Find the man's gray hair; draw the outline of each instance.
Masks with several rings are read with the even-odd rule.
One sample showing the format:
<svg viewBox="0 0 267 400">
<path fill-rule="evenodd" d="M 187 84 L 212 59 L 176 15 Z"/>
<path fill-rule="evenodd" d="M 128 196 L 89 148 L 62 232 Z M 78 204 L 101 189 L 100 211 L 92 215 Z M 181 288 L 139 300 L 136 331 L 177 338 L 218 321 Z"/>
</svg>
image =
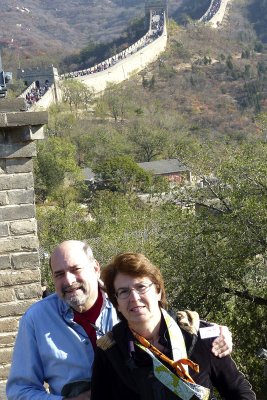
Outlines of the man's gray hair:
<svg viewBox="0 0 267 400">
<path fill-rule="evenodd" d="M 83 248 L 83 250 L 87 256 L 90 261 L 94 261 L 95 260 L 92 249 L 91 248 L 87 242 L 86 241 L 82 241 L 84 245 Z"/>
<path fill-rule="evenodd" d="M 83 248 L 82 248 L 84 252 L 88 258 L 91 262 L 95 261 L 95 260 L 92 249 L 91 248 L 87 242 L 88 241 L 81 241 L 79 242 L 83 243 Z M 51 257 L 51 255 L 49 258 L 49 265 L 52 272 Z"/>
</svg>

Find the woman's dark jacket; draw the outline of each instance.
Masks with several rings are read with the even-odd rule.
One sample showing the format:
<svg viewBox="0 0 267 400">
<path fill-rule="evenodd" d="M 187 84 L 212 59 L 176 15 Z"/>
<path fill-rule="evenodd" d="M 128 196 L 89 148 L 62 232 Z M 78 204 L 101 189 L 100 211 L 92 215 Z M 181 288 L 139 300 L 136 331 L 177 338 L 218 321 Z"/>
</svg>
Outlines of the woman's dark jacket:
<svg viewBox="0 0 267 400">
<path fill-rule="evenodd" d="M 132 335 L 126 323 L 123 321 L 113 327 L 112 333 L 109 333 L 100 339 L 96 352 L 92 378 L 92 387 L 91 400 L 176 400 L 179 398 L 174 394 L 153 376 L 153 364 L 150 356 L 137 346 L 134 346 L 134 352 L 129 351 L 129 343 L 133 340 Z M 187 350 L 188 357 L 199 365 L 200 372 L 196 373 L 190 368 L 189 373 L 196 383 L 205 387 L 211 389 L 210 399 L 212 399 L 212 388 L 216 387 L 222 397 L 228 400 L 255 400 L 256 398 L 249 383 L 245 379 L 243 374 L 237 370 L 237 368 L 230 356 L 219 358 L 215 357 L 211 352 L 211 344 L 213 339 L 202 339 L 198 336 L 192 334 L 181 328 L 184 338 Z M 197 398 L 192 396 L 192 400 Z"/>
</svg>

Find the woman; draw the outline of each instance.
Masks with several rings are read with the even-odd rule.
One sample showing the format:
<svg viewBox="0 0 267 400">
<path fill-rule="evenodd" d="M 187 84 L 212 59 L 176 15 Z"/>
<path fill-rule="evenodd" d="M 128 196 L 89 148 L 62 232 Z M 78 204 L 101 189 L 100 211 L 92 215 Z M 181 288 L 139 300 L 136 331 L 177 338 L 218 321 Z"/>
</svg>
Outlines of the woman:
<svg viewBox="0 0 267 400">
<path fill-rule="evenodd" d="M 238 370 L 230 356 L 223 358 L 217 358 L 210 351 L 211 339 L 202 339 L 192 325 L 189 332 L 179 326 L 176 314 L 172 316 L 167 313 L 167 304 L 162 276 L 159 270 L 143 254 L 129 253 L 121 253 L 115 257 L 113 261 L 104 268 L 102 276 L 109 298 L 115 307 L 122 321 L 107 334 L 98 341 L 92 378 L 92 400 L 115 399 L 139 400 L 166 399 L 212 399 L 212 389 L 214 385 L 223 397 L 230 400 L 256 400 L 249 384 Z"/>
</svg>

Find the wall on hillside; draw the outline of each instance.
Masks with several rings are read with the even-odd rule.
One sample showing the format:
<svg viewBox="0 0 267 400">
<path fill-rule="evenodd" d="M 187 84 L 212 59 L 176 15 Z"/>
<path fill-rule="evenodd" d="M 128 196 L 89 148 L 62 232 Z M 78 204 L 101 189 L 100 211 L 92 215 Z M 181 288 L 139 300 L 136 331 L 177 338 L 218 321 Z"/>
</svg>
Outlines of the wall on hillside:
<svg viewBox="0 0 267 400">
<path fill-rule="evenodd" d="M 38 81 L 41 87 L 43 86 L 48 76 L 46 73 L 48 71 L 50 75 L 50 82 L 54 82 L 47 91 L 41 98 L 38 102 L 32 105 L 28 105 L 28 110 L 30 107 L 30 111 L 34 111 L 43 110 L 47 109 L 50 105 L 54 104 L 61 100 L 61 95 L 60 90 L 57 84 L 59 80 L 58 71 L 55 67 L 51 67 L 47 69 L 43 69 L 43 77 L 40 81 L 38 73 L 39 69 L 33 69 L 32 71 L 31 78 L 32 82 L 19 97 L 25 99 L 30 92 L 36 88 L 36 82 Z M 25 80 L 28 75 L 29 71 L 27 69 L 25 72 Z"/>
<path fill-rule="evenodd" d="M 36 150 L 34 140 L 43 138 L 42 124 L 47 123 L 48 116 L 46 111 L 36 113 L 26 112 L 26 104 L 24 99 L 0 99 L 0 345 L 0 388 L 1 400 L 5 399 L 3 392 L 4 383 L 8 377 L 12 353 L 20 318 L 26 309 L 41 297 L 40 273 L 39 264 L 39 245 L 37 235 L 37 225 L 35 215 L 33 169 L 33 163 L 32 159 L 36 154 Z"/>
<path fill-rule="evenodd" d="M 142 70 L 149 64 L 155 61 L 164 50 L 165 50 L 167 42 L 167 35 L 166 24 L 164 24 L 164 29 L 162 35 L 138 51 L 131 55 L 130 55 L 111 67 L 103 71 L 88 75 L 78 77 L 74 78 L 85 84 L 89 87 L 93 89 L 97 93 L 102 92 L 106 87 L 109 82 L 119 83 L 127 79 L 132 75 Z"/>
<path fill-rule="evenodd" d="M 40 85 L 44 85 L 47 80 L 52 84 L 54 81 L 54 68 L 55 67 L 52 66 L 48 67 L 38 67 L 30 69 L 31 68 L 19 69 L 18 70 L 17 79 L 22 79 L 25 83 L 28 87 L 29 86 L 34 82 L 38 81 Z"/>
<path fill-rule="evenodd" d="M 36 111 L 45 110 L 49 108 L 52 104 L 56 104 L 57 102 L 61 100 L 61 94 L 60 89 L 56 83 L 54 83 L 49 89 L 41 98 L 39 101 L 30 107 L 30 111 Z"/>
<path fill-rule="evenodd" d="M 150 11 L 150 29 L 146 35 L 121 53 L 117 54 L 113 57 L 100 63 L 99 65 L 110 64 L 114 59 L 116 63 L 108 68 L 98 72 L 92 73 L 83 73 L 83 71 L 77 71 L 72 74 L 71 79 L 75 79 L 85 84 L 89 87 L 93 89 L 96 94 L 104 91 L 109 82 L 116 83 L 120 83 L 129 78 L 134 74 L 139 72 L 144 69 L 147 65 L 155 61 L 165 49 L 167 44 L 166 12 L 167 8 L 167 1 L 156 1 L 154 2 L 147 2 L 146 14 Z M 54 83 L 51 87 L 39 101 L 31 107 L 31 110 L 41 110 L 46 109 L 52 104 L 61 101 L 62 95 L 59 83 L 60 79 L 64 79 L 64 76 L 58 77 L 57 69 L 53 68 Z M 150 7 L 153 3 L 155 7 L 164 9 L 165 18 L 163 34 L 158 38 L 148 44 L 146 38 L 151 32 L 152 11 Z M 221 0 L 220 8 L 208 22 L 215 28 L 219 26 L 223 19 L 227 5 L 230 0 Z M 212 0 L 209 8 L 200 20 L 204 20 L 209 13 L 213 5 L 216 0 Z M 25 77 L 31 76 L 30 71 L 25 71 Z M 95 67 L 87 69 L 87 71 L 93 71 Z M 24 97 L 28 89 L 19 97 Z"/>
<path fill-rule="evenodd" d="M 211 23 L 213 27 L 217 27 L 221 24 L 224 17 L 227 5 L 228 4 L 230 0 L 222 0 L 221 3 L 221 5 L 219 11 L 213 16 L 209 22 Z"/>
<path fill-rule="evenodd" d="M 103 92 L 109 82 L 120 83 L 129 78 L 134 74 L 144 69 L 149 64 L 155 61 L 165 49 L 167 44 L 167 36 L 166 21 L 165 21 L 162 35 L 148 44 L 146 38 L 147 34 L 150 34 L 150 31 L 143 37 L 127 49 L 121 52 L 125 54 L 125 58 L 120 57 L 121 53 L 114 56 L 116 63 L 105 70 L 87 75 L 83 75 L 71 78 L 80 81 L 92 89 L 93 89 L 96 94 Z M 60 86 L 60 81 L 55 68 L 54 69 L 55 73 L 54 84 L 39 101 L 30 108 L 30 110 L 38 110 L 47 109 L 52 104 L 58 101 L 60 101 L 62 96 Z M 109 63 L 112 59 L 104 60 L 102 64 L 106 62 Z"/>
<path fill-rule="evenodd" d="M 209 14 L 211 10 L 211 9 L 216 2 L 216 0 L 211 0 L 211 1 L 210 5 L 208 9 L 205 13 L 200 19 L 200 21 L 205 21 L 205 22 L 210 24 L 213 28 L 216 28 L 220 26 L 223 20 L 226 10 L 227 4 L 228 4 L 230 0 L 220 0 L 220 6 L 218 10 L 214 15 L 213 17 L 206 21 L 205 20 L 205 19 Z"/>
</svg>

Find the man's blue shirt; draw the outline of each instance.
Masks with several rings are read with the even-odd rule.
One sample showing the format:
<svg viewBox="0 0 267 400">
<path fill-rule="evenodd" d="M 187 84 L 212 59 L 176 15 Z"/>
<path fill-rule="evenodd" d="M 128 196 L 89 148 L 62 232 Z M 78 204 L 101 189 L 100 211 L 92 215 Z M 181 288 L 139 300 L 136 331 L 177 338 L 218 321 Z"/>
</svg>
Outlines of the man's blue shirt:
<svg viewBox="0 0 267 400">
<path fill-rule="evenodd" d="M 78 324 L 73 321 L 73 310 L 55 294 L 53 294 L 34 304 L 26 311 L 21 320 L 13 354 L 12 363 L 6 389 L 8 400 L 60 400 L 64 397 L 59 394 L 66 383 L 78 380 L 91 378 L 94 353 L 92 345 L 84 329 Z M 95 324 L 103 334 L 107 333 L 118 321 L 117 313 L 103 292 L 104 301 L 100 314 Z M 51 394 L 47 393 L 43 386 L 44 381 L 49 384 Z M 102 335 L 97 331 L 97 339 Z"/>
</svg>

